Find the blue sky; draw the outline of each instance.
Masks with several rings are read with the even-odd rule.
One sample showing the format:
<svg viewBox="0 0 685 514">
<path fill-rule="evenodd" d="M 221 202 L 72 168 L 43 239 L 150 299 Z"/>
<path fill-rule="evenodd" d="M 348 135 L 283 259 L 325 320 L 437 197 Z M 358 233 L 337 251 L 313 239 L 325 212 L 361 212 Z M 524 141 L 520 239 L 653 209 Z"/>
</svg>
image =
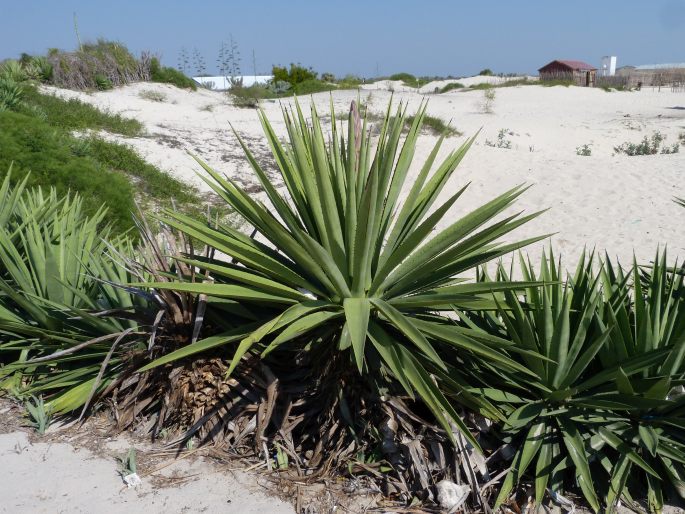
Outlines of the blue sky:
<svg viewBox="0 0 685 514">
<path fill-rule="evenodd" d="M 258 72 L 269 71 L 272 65 L 299 62 L 321 72 L 367 76 L 405 71 L 420 75 L 470 75 L 487 66 L 497 72 L 532 72 L 553 58 L 581 59 L 596 65 L 602 55 L 618 55 L 618 65 L 685 61 L 685 0 L 603 0 L 585 1 L 491 0 L 487 2 L 420 0 L 348 0 L 344 2 L 291 0 L 231 1 L 122 0 L 108 1 L 0 0 L 0 58 L 17 57 L 21 52 L 42 53 L 52 46 L 71 50 L 76 46 L 72 15 L 76 11 L 82 40 L 91 40 L 100 37 L 119 40 L 136 52 L 147 49 L 160 54 L 164 63 L 175 67 L 181 47 L 199 50 L 213 71 L 221 41 L 232 35 L 241 50 L 243 73 L 252 74 L 252 50 L 256 56 Z"/>
</svg>

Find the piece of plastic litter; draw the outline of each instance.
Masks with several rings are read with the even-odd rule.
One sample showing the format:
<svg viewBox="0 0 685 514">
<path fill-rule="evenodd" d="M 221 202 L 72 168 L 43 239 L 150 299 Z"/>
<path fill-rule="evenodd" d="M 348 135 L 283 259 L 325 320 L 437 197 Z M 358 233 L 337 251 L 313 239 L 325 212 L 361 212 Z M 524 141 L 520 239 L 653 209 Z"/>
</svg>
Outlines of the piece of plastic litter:
<svg viewBox="0 0 685 514">
<path fill-rule="evenodd" d="M 455 512 L 466 500 L 471 491 L 470 487 L 465 484 L 456 484 L 448 480 L 443 480 L 436 485 L 438 502 L 442 508 L 450 512 Z"/>
<path fill-rule="evenodd" d="M 137 473 L 133 473 L 123 477 L 123 481 L 124 481 L 128 488 L 132 488 L 136 487 L 142 483 L 142 481 L 140 477 Z"/>
</svg>

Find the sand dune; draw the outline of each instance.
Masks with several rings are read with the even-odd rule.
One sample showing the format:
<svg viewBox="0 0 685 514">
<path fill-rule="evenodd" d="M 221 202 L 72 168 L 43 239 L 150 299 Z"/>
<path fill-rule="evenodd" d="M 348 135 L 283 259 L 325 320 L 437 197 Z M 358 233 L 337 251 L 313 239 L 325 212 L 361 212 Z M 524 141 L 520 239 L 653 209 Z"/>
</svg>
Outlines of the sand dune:
<svg viewBox="0 0 685 514">
<path fill-rule="evenodd" d="M 411 112 L 419 106 L 422 98 L 429 98 L 428 114 L 451 122 L 464 136 L 450 138 L 444 148 L 446 153 L 482 128 L 477 141 L 444 194 L 470 181 L 470 188 L 441 226 L 516 184 L 525 183 L 533 185 L 517 205 L 528 212 L 550 208 L 543 216 L 516 231 L 519 238 L 552 232 L 554 248 L 571 264 L 586 246 L 630 262 L 634 253 L 641 263 L 651 259 L 658 245 L 667 245 L 672 259 L 685 256 L 685 211 L 671 202 L 674 196 L 685 196 L 682 176 L 685 171 L 685 146 L 679 154 L 632 157 L 614 154 L 613 147 L 627 141 L 635 142 L 659 130 L 671 145 L 685 129 L 685 94 L 667 91 L 607 92 L 600 89 L 529 86 L 497 88 L 492 114 L 482 113 L 483 91 L 452 91 L 444 94 L 425 96 L 409 88 L 400 89 L 396 84 L 381 83 L 364 86 L 359 94 L 373 112 L 382 113 L 392 93 L 395 99 L 409 102 Z M 225 94 L 203 90 L 191 92 L 160 84 L 136 84 L 115 90 L 91 94 L 51 90 L 60 96 L 76 97 L 93 104 L 140 120 L 146 127 L 149 137 L 124 139 L 150 161 L 182 180 L 208 190 L 196 174 L 199 168 L 186 151 L 194 152 L 216 169 L 255 189 L 256 182 L 229 127 L 230 122 L 263 159 L 269 158 L 255 110 L 234 108 Z M 358 95 L 357 91 L 342 91 L 332 94 L 337 112 L 344 112 Z M 278 131 L 283 132 L 279 102 L 267 101 L 262 105 Z M 437 137 L 426 133 L 419 142 L 416 164 L 426 157 Z M 501 129 L 506 129 L 505 139 L 511 141 L 511 149 L 492 148 L 485 141 L 495 141 Z M 138 96 L 149 89 L 165 94 L 166 102 L 153 102 Z M 329 93 L 313 95 L 320 112 L 328 110 Z M 576 156 L 577 146 L 591 144 L 592 156 Z M 531 256 L 539 255 L 543 243 L 529 249 Z M 486 77 L 458 80 L 476 84 Z"/>
</svg>

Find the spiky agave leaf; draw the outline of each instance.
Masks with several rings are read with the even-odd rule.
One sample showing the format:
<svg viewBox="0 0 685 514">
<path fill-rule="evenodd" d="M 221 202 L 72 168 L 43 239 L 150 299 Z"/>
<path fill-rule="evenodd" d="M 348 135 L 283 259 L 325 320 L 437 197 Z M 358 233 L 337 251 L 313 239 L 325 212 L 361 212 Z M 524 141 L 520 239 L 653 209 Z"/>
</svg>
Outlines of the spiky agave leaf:
<svg viewBox="0 0 685 514">
<path fill-rule="evenodd" d="M 600 434 L 604 440 L 621 450 L 627 448 L 639 455 L 657 473 L 656 477 L 623 458 L 612 470 L 611 486 L 607 494 L 607 504 L 611 506 L 632 492 L 638 499 L 647 491 L 649 508 L 653 512 L 660 512 L 669 493 L 681 498 L 685 498 L 685 425 L 680 417 L 685 413 L 685 398 L 682 394 L 685 350 L 685 285 L 678 266 L 668 266 L 666 251 L 658 251 L 651 266 L 640 266 L 634 261 L 632 269 L 626 272 L 607 258 L 602 275 L 605 294 L 605 303 L 600 323 L 614 326 L 606 345 L 599 355 L 604 366 L 624 366 L 624 362 L 650 352 L 659 351 L 665 353 L 663 358 L 630 377 L 621 371 L 617 377 L 616 384 L 622 399 L 633 407 L 625 413 L 625 419 L 607 426 Z"/>
<path fill-rule="evenodd" d="M 496 315 L 490 313 L 472 314 L 465 320 L 488 333 L 507 335 L 522 349 L 548 359 L 531 358 L 531 353 L 516 352 L 512 355 L 535 371 L 536 378 L 521 377 L 506 370 L 482 368 L 470 373 L 471 383 L 481 382 L 484 387 L 470 389 L 471 394 L 479 394 L 498 404 L 507 414 L 504 431 L 521 444 L 514 456 L 512 466 L 501 487 L 496 504 L 504 502 L 526 473 L 534 477 L 537 503 L 541 502 L 547 488 L 563 495 L 565 482 L 575 483 L 593 510 L 599 510 L 603 493 L 609 506 L 621 497 L 628 470 L 639 470 L 651 484 L 660 482 L 658 468 L 641 451 L 622 437 L 627 425 L 636 427 L 635 414 L 646 408 L 674 409 L 672 403 L 662 397 L 647 398 L 644 394 L 646 387 L 642 386 L 638 395 L 630 384 L 640 384 L 649 370 L 660 369 L 674 349 L 657 345 L 632 345 L 633 353 L 619 352 L 620 333 L 634 331 L 632 311 L 617 315 L 616 307 L 624 305 L 627 284 L 620 269 L 608 264 L 597 272 L 593 269 L 593 257 L 582 256 L 575 272 L 564 280 L 560 262 L 556 262 L 550 249 L 550 260 L 543 254 L 539 273 L 521 256 L 520 268 L 525 280 L 545 282 L 544 286 L 527 288 L 522 298 L 506 291 L 501 295 L 507 306 Z M 507 282 L 509 275 L 501 267 L 496 279 Z M 622 317 L 630 326 L 620 326 Z"/>
<path fill-rule="evenodd" d="M 433 168 L 444 138 L 440 138 L 416 177 L 408 178 L 426 108 L 422 104 L 403 142 L 406 108 L 389 106 L 374 149 L 366 118 L 362 121 L 354 103 L 347 121 L 347 138 L 341 134 L 331 107 L 332 128 L 327 140 L 317 111 L 312 104 L 310 124 L 296 101 L 294 109 L 283 108 L 288 144 L 282 143 L 262 111 L 259 117 L 288 195 L 282 195 L 237 133 L 238 139 L 268 198 L 269 206 L 198 160 L 208 175 L 203 177 L 216 193 L 257 230 L 259 238 L 253 239 L 230 227 L 213 228 L 177 213 L 167 211 L 164 222 L 232 258 L 233 264 L 218 259 L 186 261 L 190 265 L 211 272 L 215 283 L 150 283 L 145 285 L 240 301 L 252 309 L 274 310 L 275 316 L 241 340 L 232 357 L 231 371 L 248 351 L 267 355 L 282 348 L 301 349 L 325 357 L 342 352 L 364 377 L 378 372 L 376 361 L 412 395 L 417 392 L 450 435 L 449 419 L 456 423 L 473 444 L 477 444 L 435 382 L 432 372 L 446 369 L 441 353 L 454 351 L 473 354 L 504 367 L 530 373 L 503 351 L 511 344 L 503 339 L 472 339 L 466 334 L 451 331 L 449 319 L 432 314 L 454 309 L 496 308 L 490 296 L 491 290 L 522 288 L 522 284 L 466 284 L 455 277 L 481 264 L 541 238 L 505 244 L 497 240 L 537 215 L 520 216 L 515 214 L 493 223 L 524 191 L 525 187 L 514 187 L 430 237 L 439 223 L 467 188 L 461 188 L 436 207 L 439 195 L 475 139 L 470 139 Z M 173 354 L 144 368 L 148 369 L 177 357 Z M 193 347 L 180 349 L 177 356 L 189 356 Z"/>
<path fill-rule="evenodd" d="M 5 384 L 19 394 L 50 395 L 49 406 L 55 413 L 71 411 L 83 405 L 95 389 L 102 390 L 123 366 L 123 351 L 107 356 L 108 352 L 119 345 L 121 350 L 127 347 L 138 326 L 137 322 L 121 315 L 101 316 L 95 313 L 112 310 L 121 313 L 146 305 L 138 296 L 124 293 L 113 286 L 111 282 L 129 282 L 131 278 L 114 253 L 132 253 L 131 243 L 125 238 L 112 238 L 108 246 L 103 239 L 108 237 L 109 230 L 104 220 L 107 211 L 102 210 L 93 217 L 84 216 L 78 196 L 59 199 L 54 191 L 26 190 L 23 183 L 11 188 L 9 175 L 0 188 L 0 199 L 4 200 L 0 209 L 0 365 L 0 378 L 11 377 Z"/>
</svg>

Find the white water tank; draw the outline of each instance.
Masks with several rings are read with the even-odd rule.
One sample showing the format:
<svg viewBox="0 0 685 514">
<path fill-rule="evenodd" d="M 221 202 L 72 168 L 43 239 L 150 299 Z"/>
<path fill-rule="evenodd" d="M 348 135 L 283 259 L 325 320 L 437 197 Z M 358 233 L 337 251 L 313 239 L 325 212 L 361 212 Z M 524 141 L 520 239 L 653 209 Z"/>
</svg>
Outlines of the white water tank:
<svg viewBox="0 0 685 514">
<path fill-rule="evenodd" d="M 599 72 L 600 76 L 614 76 L 616 70 L 617 56 L 604 56 L 601 60 L 601 66 Z"/>
</svg>

